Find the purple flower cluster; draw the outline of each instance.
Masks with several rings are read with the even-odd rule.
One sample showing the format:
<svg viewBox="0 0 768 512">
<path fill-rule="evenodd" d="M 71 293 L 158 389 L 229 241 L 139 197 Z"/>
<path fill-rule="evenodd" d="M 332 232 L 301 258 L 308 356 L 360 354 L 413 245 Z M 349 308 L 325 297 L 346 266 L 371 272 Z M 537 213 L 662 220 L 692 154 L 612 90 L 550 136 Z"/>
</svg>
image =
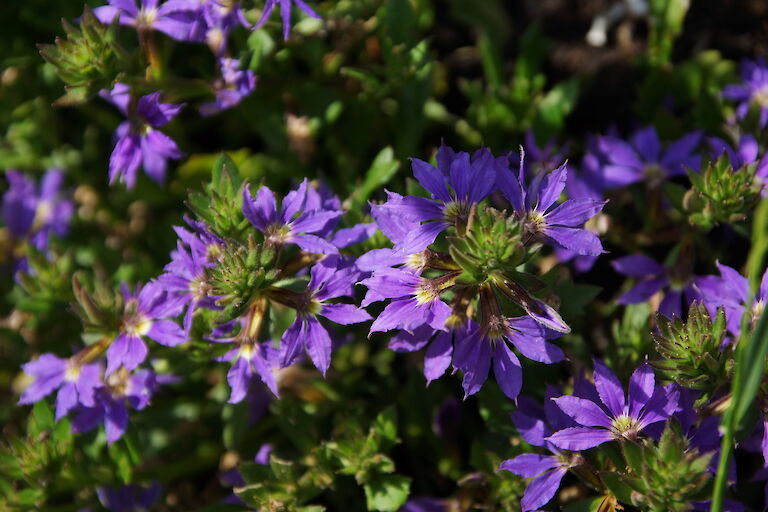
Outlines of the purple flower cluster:
<svg viewBox="0 0 768 512">
<path fill-rule="evenodd" d="M 23 366 L 23 371 L 34 378 L 21 395 L 19 403 L 31 405 L 56 391 L 56 420 L 72 413 L 72 431 L 84 432 L 103 424 L 108 442 L 113 442 L 121 438 L 128 426 L 128 408 L 139 410 L 147 406 L 161 382 L 170 380 L 168 376 L 158 376 L 152 371 L 138 367 L 147 359 L 148 351 L 145 340 L 149 338 L 163 345 L 176 346 L 186 341 L 187 337 L 178 324 L 170 319 L 178 315 L 181 310 L 179 301 L 162 290 L 155 280 L 131 293 L 123 284 L 124 311 L 115 332 L 105 334 L 101 340 L 66 359 L 50 354 L 44 354 Z M 102 355 L 106 355 L 106 368 L 98 360 Z"/>
<path fill-rule="evenodd" d="M 108 0 L 108 4 L 94 9 L 95 16 L 103 23 L 111 23 L 116 20 L 120 25 L 132 27 L 138 31 L 140 41 L 151 61 L 155 59 L 152 39 L 146 36 L 153 31 L 159 31 L 178 41 L 206 42 L 217 57 L 219 77 L 212 85 L 213 100 L 199 106 L 200 115 L 208 116 L 236 106 L 256 89 L 256 76 L 251 69 L 242 69 L 241 62 L 228 56 L 228 41 L 230 32 L 237 27 L 258 28 L 265 24 L 275 7 L 279 6 L 283 24 L 283 35 L 286 40 L 290 34 L 291 12 L 293 3 L 309 17 L 320 18 L 318 14 L 302 0 L 267 0 L 260 18 L 254 27 L 247 21 L 238 1 L 207 0 Z M 115 135 L 115 144 L 110 160 L 109 168 L 110 184 L 121 180 L 129 189 L 135 186 L 139 167 L 143 167 L 148 176 L 161 185 L 165 179 L 168 159 L 178 159 L 183 156 L 176 143 L 159 129 L 176 117 L 184 105 L 159 102 L 162 91 L 140 96 L 126 84 L 118 83 L 110 90 L 101 91 L 102 97 L 116 106 L 127 119 L 118 126 Z M 157 66 L 158 62 L 149 62 L 150 66 Z"/>
<path fill-rule="evenodd" d="M 292 254 L 297 251 L 316 260 L 306 271 L 307 284 L 303 291 L 273 287 L 254 300 L 244 315 L 236 321 L 217 325 L 208 339 L 216 343 L 228 344 L 232 347 L 216 360 L 231 363 L 227 378 L 231 391 L 230 402 L 235 403 L 247 398 L 254 380 L 262 381 L 274 395 L 278 395 L 277 370 L 300 361 L 305 351 L 316 367 L 324 374 L 329 369 L 333 342 L 324 321 L 346 325 L 370 320 L 369 314 L 353 305 L 339 300 L 354 295 L 353 286 L 363 275 L 353 262 L 339 255 L 340 249 L 365 240 L 375 231 L 367 224 L 339 229 L 339 220 L 343 213 L 339 199 L 322 188 L 316 189 L 306 179 L 279 202 L 274 192 L 263 185 L 253 195 L 249 186 L 244 186 L 242 194 L 242 214 L 265 248 L 280 254 Z M 202 222 L 186 219 L 192 229 L 177 227 L 178 243 L 164 272 L 157 281 L 170 296 L 166 307 L 178 314 L 183 312 L 183 333 L 190 333 L 196 311 L 219 309 L 216 302 L 221 298 L 212 294 L 207 275 L 220 264 L 222 255 L 232 243 L 215 235 Z M 260 330 L 271 303 L 295 310 L 295 318 L 281 336 L 279 345 L 263 338 Z"/>
<path fill-rule="evenodd" d="M 507 157 L 496 158 L 485 148 L 471 155 L 442 146 L 437 153 L 437 168 L 416 158 L 412 161 L 414 176 L 431 197 L 403 196 L 389 191 L 387 203 L 370 207 L 380 230 L 393 242 L 393 248 L 372 250 L 358 259 L 358 267 L 372 274 L 360 282 L 368 288 L 363 307 L 389 299 L 388 304 L 372 323 L 370 333 L 399 330 L 389 343 L 395 351 L 413 351 L 428 346 L 425 356 L 424 372 L 428 382 L 440 377 L 450 365 L 464 373 L 463 387 L 467 396 L 479 391 L 493 366 L 495 378 L 507 396 L 516 399 L 522 384 L 522 367 L 512 347 L 528 358 L 545 363 L 555 363 L 565 359 L 563 352 L 548 341 L 569 329 L 551 307 L 506 282 L 500 275 L 488 275 L 479 288 L 462 288 L 457 280 L 463 273 L 449 255 L 439 252 L 434 244 L 443 233 L 460 237 L 465 236 L 476 210 L 485 207 L 490 196 L 499 191 L 512 208 L 514 219 L 522 227 L 521 246 L 542 242 L 582 254 L 600 255 L 602 247 L 596 236 L 582 227 L 584 222 L 601 210 L 605 202 L 587 198 L 556 203 L 564 189 L 567 173 L 564 165 L 552 172 L 541 171 L 527 183 L 522 154 L 518 174 L 510 171 Z M 528 316 L 513 317 L 498 310 L 497 287 L 510 294 Z M 473 302 L 480 306 L 480 318 L 475 321 L 467 311 Z"/>
<path fill-rule="evenodd" d="M 159 31 L 178 41 L 197 42 L 207 42 L 217 55 L 221 55 L 226 49 L 226 42 L 230 31 L 239 25 L 250 29 L 262 27 L 270 17 L 275 7 L 279 7 L 283 28 L 283 37 L 287 40 L 290 34 L 291 24 L 291 14 L 293 3 L 307 16 L 320 19 L 319 15 L 303 0 L 266 0 L 260 19 L 253 27 L 247 20 L 238 1 L 221 0 L 108 0 L 108 5 L 95 8 L 93 12 L 102 23 L 110 23 L 117 18 L 119 24 L 133 27 L 138 31 Z"/>
</svg>

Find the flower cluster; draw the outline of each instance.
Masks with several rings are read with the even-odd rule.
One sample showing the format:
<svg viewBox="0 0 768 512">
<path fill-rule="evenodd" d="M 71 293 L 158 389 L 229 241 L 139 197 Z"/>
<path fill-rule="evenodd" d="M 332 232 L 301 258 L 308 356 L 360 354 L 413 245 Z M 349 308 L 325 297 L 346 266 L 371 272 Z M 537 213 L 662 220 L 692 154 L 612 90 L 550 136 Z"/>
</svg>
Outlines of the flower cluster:
<svg viewBox="0 0 768 512">
<path fill-rule="evenodd" d="M 497 428 L 505 400 L 521 439 L 492 461 L 486 450 L 472 448 L 472 458 L 530 481 L 516 495 L 524 512 L 547 507 L 566 478 L 579 478 L 579 493 L 601 496 L 600 510 L 708 510 L 712 475 L 721 476 L 715 502 L 740 511 L 741 504 L 721 499 L 722 490 L 752 469 L 730 454 L 736 449 L 763 463 L 753 480 L 768 476 L 768 381 L 763 377 L 768 270 L 761 275 L 767 215 L 755 207 L 768 196 L 764 129 L 768 126 L 768 65 L 759 60 L 742 64 L 742 81 L 718 92 L 728 123 L 714 136 L 694 126 L 637 125 L 623 134 L 612 127 L 579 143 L 525 133 L 520 150 L 498 155 L 485 146 L 472 153 L 441 145 L 431 161 L 413 158 L 407 184 L 376 192 L 398 168 L 390 149 L 391 172 L 377 167 L 345 202 L 319 180 L 296 179 L 284 194 L 255 179 L 245 180 L 230 157 L 222 155 L 214 166 L 211 182 L 189 195 L 190 215 L 174 227 L 173 247 L 152 272 L 128 264 L 110 284 L 99 268 L 76 273 L 60 302 L 70 302 L 83 325 L 80 346 L 65 355 L 47 345 L 23 366 L 19 404 L 35 405 L 39 417 L 49 396 L 54 404 L 51 423 L 67 418 L 73 433 L 100 430 L 90 438 L 133 452 L 129 416 L 148 407 L 156 396 L 182 380 L 179 369 L 203 368 L 210 396 L 221 402 L 290 409 L 281 428 L 315 417 L 330 418 L 346 398 L 319 379 L 342 380 L 358 355 L 338 349 L 355 333 L 400 354 L 422 351 L 426 384 L 460 371 L 464 398 L 491 431 Z M 204 118 L 239 106 L 256 90 L 256 36 L 244 52 L 233 48 L 237 29 L 260 30 L 279 9 L 284 40 L 290 37 L 292 14 L 320 18 L 304 0 L 264 0 L 258 13 L 238 0 L 110 0 L 82 16 L 81 30 L 67 29 L 71 40 L 43 50 L 72 93 L 66 100 L 74 103 L 98 95 L 121 113 L 109 162 L 109 182 L 135 189 L 143 172 L 159 185 L 166 181 L 169 163 L 184 158 L 173 137 L 188 104 Z M 369 509 L 446 510 L 443 500 L 408 497 L 411 479 L 394 474 L 394 462 L 385 453 L 399 442 L 397 405 L 378 415 L 366 435 L 358 435 L 367 410 L 332 428 L 334 440 L 299 439 L 302 464 L 283 461 L 272 452 L 284 447 L 261 441 L 254 468 L 222 460 L 223 478 L 247 507 L 308 510 L 302 500 L 332 487 L 336 470 L 363 485 Z M 31 255 L 48 255 L 52 237 L 66 237 L 76 208 L 63 189 L 64 171 L 52 168 L 38 183 L 18 171 L 6 171 L 8 186 L 2 197 L 2 261 L 31 277 Z M 183 79 L 168 73 L 164 38 L 197 45 L 216 67 L 214 80 Z M 160 495 L 160 485 L 111 488 L 100 485 L 95 496 L 109 510 L 148 508 Z M 394 32 L 401 16 L 385 21 L 392 34 L 364 40 L 365 52 L 404 72 L 414 55 Z M 286 397 L 296 374 L 328 387 L 327 397 L 298 406 Z M 449 444 L 457 398 L 440 405 L 432 430 Z M 558 371 L 593 354 L 591 376 L 576 375 L 554 382 Z M 117 27 L 127 27 L 139 43 L 134 54 L 122 48 Z M 30 322 L 35 311 L 13 312 L 2 326 Z M 750 227 L 754 233 L 748 262 L 730 247 L 742 247 Z M 92 252 L 72 250 L 82 269 L 93 262 Z M 248 176 L 274 177 L 260 161 Z M 343 63 L 349 76 L 379 80 Z M 325 73 L 341 65 L 329 51 Z M 239 414 L 245 406 L 226 405 L 226 414 Z M 318 472 L 299 477 L 300 465 Z M 490 42 L 484 64 L 494 64 Z M 448 474 L 463 468 L 447 460 Z M 223 434 L 228 451 L 235 433 Z M 586 283 L 595 277 L 604 290 Z M 330 126 L 334 107 L 323 118 Z"/>
<path fill-rule="evenodd" d="M 258 21 L 254 24 L 249 23 L 239 3 L 235 1 L 137 0 L 109 0 L 108 4 L 94 9 L 92 14 L 104 24 L 116 23 L 136 29 L 150 69 L 154 73 L 160 65 L 152 32 L 158 31 L 177 41 L 207 43 L 218 59 L 218 76 L 209 87 L 215 101 L 200 104 L 200 115 L 207 116 L 235 107 L 256 89 L 256 76 L 252 70 L 244 68 L 240 60 L 231 57 L 228 41 L 232 30 L 239 26 L 249 29 L 261 28 L 278 5 L 283 23 L 283 36 L 287 40 L 290 34 L 291 8 L 294 3 L 306 16 L 321 18 L 308 4 L 301 0 L 268 0 Z M 100 95 L 118 108 L 127 120 L 119 125 L 115 134 L 115 144 L 109 167 L 110 182 L 123 181 L 129 189 L 136 185 L 138 169 L 142 167 L 149 177 L 160 184 L 164 183 L 168 159 L 180 159 L 182 154 L 175 142 L 158 129 L 178 115 L 184 104 L 160 103 L 160 95 L 167 93 L 168 85 L 162 90 L 143 95 L 142 89 L 118 82 L 109 90 L 102 90 Z M 182 88 L 176 94 L 184 95 Z"/>
<path fill-rule="evenodd" d="M 551 172 L 543 168 L 528 183 L 522 154 L 518 173 L 510 171 L 507 157 L 495 157 L 485 148 L 471 155 L 442 146 L 437 154 L 437 167 L 413 158 L 414 177 L 431 197 L 403 196 L 390 192 L 387 202 L 370 207 L 381 231 L 391 240 L 393 248 L 372 250 L 357 261 L 360 268 L 373 273 L 361 282 L 368 288 L 363 306 L 390 299 L 371 327 L 371 333 L 398 330 L 389 345 L 396 351 L 414 351 L 428 345 L 423 372 L 429 382 L 441 376 L 449 366 L 464 373 L 463 387 L 467 396 L 480 390 L 492 366 L 498 383 L 508 397 L 516 398 L 522 386 L 522 367 L 513 347 L 527 358 L 544 363 L 556 363 L 566 359 L 561 349 L 548 341 L 570 330 L 552 306 L 534 297 L 524 284 L 531 280 L 517 269 L 545 244 L 587 255 L 598 255 L 603 251 L 599 239 L 582 225 L 603 208 L 603 200 L 575 199 L 556 204 L 565 186 L 567 171 L 564 165 Z M 495 210 L 492 196 L 500 192 L 509 210 Z"/>
</svg>

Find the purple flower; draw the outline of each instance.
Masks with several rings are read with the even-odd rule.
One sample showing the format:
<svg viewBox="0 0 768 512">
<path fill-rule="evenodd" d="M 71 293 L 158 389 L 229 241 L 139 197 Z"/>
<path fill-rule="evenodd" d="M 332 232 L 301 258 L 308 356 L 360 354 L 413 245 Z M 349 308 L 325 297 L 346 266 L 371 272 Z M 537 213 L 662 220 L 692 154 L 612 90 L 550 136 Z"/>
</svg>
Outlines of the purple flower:
<svg viewBox="0 0 768 512">
<path fill-rule="evenodd" d="M 659 307 L 659 312 L 670 318 L 674 316 L 682 318 L 683 304 L 687 305 L 700 296 L 693 284 L 694 278 L 684 272 L 677 272 L 675 268 L 667 268 L 644 255 L 637 254 L 623 257 L 614 260 L 610 263 L 618 273 L 639 279 L 631 289 L 620 296 L 617 302 L 621 304 L 633 304 L 647 301 L 656 293 L 668 287 L 668 289 Z"/>
<path fill-rule="evenodd" d="M 507 343 L 508 342 L 527 358 L 544 363 L 555 363 L 565 360 L 565 356 L 559 347 L 546 341 L 561 335 L 557 332 L 546 328 L 530 317 L 507 318 L 491 316 L 477 323 L 455 314 L 448 317 L 443 330 L 437 330 L 426 323 L 410 332 L 404 331 L 394 336 L 389 343 L 389 348 L 397 352 L 411 352 L 427 347 L 424 358 L 424 374 L 428 384 L 441 377 L 450 366 L 464 373 L 463 384 L 465 398 L 478 392 L 486 381 L 492 365 L 496 380 L 504 393 L 514 401 L 522 387 L 522 370 L 519 360 Z"/>
<path fill-rule="evenodd" d="M 362 304 L 364 308 L 372 303 L 388 299 L 392 299 L 371 325 L 370 332 L 383 332 L 395 329 L 402 329 L 410 332 L 423 325 L 427 325 L 436 330 L 445 330 L 445 322 L 451 314 L 451 308 L 440 299 L 440 292 L 451 283 L 452 275 L 435 279 L 426 279 L 400 268 L 380 268 L 370 277 L 361 281 L 368 289 Z"/>
<path fill-rule="evenodd" d="M 112 443 L 120 439 L 128 428 L 128 407 L 138 410 L 145 408 L 158 388 L 157 376 L 149 370 L 140 370 L 132 374 L 124 368 L 106 377 L 104 385 L 98 389 L 94 395 L 94 407 L 80 407 L 76 409 L 77 413 L 72 419 L 72 432 L 79 433 L 90 431 L 103 423 L 108 443 Z"/>
<path fill-rule="evenodd" d="M 541 172 L 526 186 L 522 164 L 516 177 L 511 171 L 500 172 L 497 177 L 498 187 L 514 209 L 524 226 L 524 237 L 540 237 L 554 246 L 569 250 L 581 255 L 599 256 L 603 251 L 599 238 L 593 233 L 582 227 L 585 222 L 602 210 L 606 202 L 590 198 L 572 199 L 553 207 L 564 189 L 567 176 L 565 164 L 550 173 Z M 525 160 L 522 152 L 521 163 Z"/>
<path fill-rule="evenodd" d="M 419 220 L 401 217 L 397 209 L 383 208 L 378 205 L 371 205 L 371 214 L 375 221 L 375 226 L 394 244 L 395 248 L 388 248 L 374 249 L 362 255 L 357 261 L 357 267 L 364 271 L 373 271 L 380 268 L 404 264 L 415 271 L 424 270 L 415 256 L 410 253 L 409 244 L 405 243 L 411 235 L 421 229 L 421 224 Z M 395 204 L 403 201 L 404 196 L 387 191 L 388 199 L 387 204 Z"/>
<path fill-rule="evenodd" d="M 501 317 L 487 317 L 479 324 L 469 323 L 466 337 L 457 339 L 453 360 L 453 368 L 461 370 L 464 374 L 462 385 L 465 393 L 465 397 L 477 393 L 485 382 L 492 365 L 496 381 L 506 396 L 513 400 L 517 398 L 522 386 L 522 369 L 519 360 L 507 342 L 513 346 L 524 356 L 535 361 L 549 364 L 564 361 L 566 357 L 560 348 L 545 340 L 560 336 L 557 332 L 547 329 L 530 317 L 505 318 Z"/>
<path fill-rule="evenodd" d="M 606 188 L 623 187 L 647 179 L 653 184 L 670 177 L 685 175 L 685 167 L 698 171 L 701 157 L 693 152 L 701 141 L 702 134 L 699 130 L 684 136 L 663 149 L 655 128 L 650 126 L 635 131 L 627 143 L 616 136 L 603 136 L 598 138 L 597 145 L 603 156 L 607 161 L 601 170 Z"/>
<path fill-rule="evenodd" d="M 412 196 L 402 196 L 388 192 L 388 201 L 384 204 L 371 206 L 372 214 L 383 230 L 388 230 L 387 224 L 393 222 L 413 226 L 402 240 L 394 240 L 395 246 L 391 252 L 382 254 L 393 255 L 392 261 L 402 263 L 411 255 L 422 251 L 435 241 L 436 237 L 449 226 L 454 226 L 460 232 L 464 229 L 471 209 L 494 191 L 497 169 L 506 164 L 506 158 L 495 158 L 487 148 L 479 149 L 472 157 L 466 152 L 457 153 L 444 145 L 438 150 L 436 167 L 416 158 L 412 159 L 413 173 L 420 185 L 431 194 L 431 199 Z"/>
<path fill-rule="evenodd" d="M 285 367 L 295 362 L 305 347 L 315 367 L 325 374 L 330 365 L 332 342 L 328 332 L 317 317 L 321 316 L 338 324 L 345 325 L 363 322 L 372 319 L 368 313 L 352 304 L 326 302 L 330 300 L 353 295 L 353 285 L 359 277 L 360 273 L 354 265 L 342 262 L 338 256 L 332 255 L 315 264 L 310 271 L 310 280 L 307 290 L 295 298 L 293 305 L 297 312 L 295 320 L 283 334 L 281 342 L 281 365 Z"/>
<path fill-rule="evenodd" d="M 721 276 L 705 276 L 696 278 L 694 283 L 702 301 L 712 316 L 716 315 L 717 309 L 722 306 L 725 311 L 728 330 L 737 337 L 741 331 L 741 323 L 745 312 L 750 311 L 752 324 L 754 325 L 765 309 L 768 298 L 768 270 L 765 271 L 762 277 L 760 286 L 756 294 L 752 296 L 748 279 L 731 267 L 715 262 Z"/>
<path fill-rule="evenodd" d="M 94 407 L 94 391 L 101 386 L 101 366 L 96 364 L 84 364 L 77 358 L 62 359 L 52 354 L 43 354 L 35 360 L 27 363 L 22 366 L 24 372 L 36 379 L 23 391 L 18 404 L 30 404 L 38 401 L 58 389 L 56 404 L 56 417 L 57 421 L 63 417 L 78 404 L 88 407 Z"/>
<path fill-rule="evenodd" d="M 100 503 L 106 508 L 112 512 L 138 512 L 150 509 L 160 496 L 163 487 L 157 482 L 152 482 L 148 488 L 137 485 L 128 485 L 117 488 L 103 487 L 97 487 L 96 492 Z"/>
<path fill-rule="evenodd" d="M 227 375 L 227 380 L 231 390 L 229 403 L 237 403 L 241 401 L 248 395 L 248 391 L 252 383 L 257 376 L 270 390 L 275 396 L 279 396 L 277 384 L 273 369 L 277 365 L 279 355 L 270 342 L 259 343 L 248 338 L 241 340 L 237 337 L 232 338 L 212 339 L 212 341 L 223 342 L 233 342 L 237 346 L 216 360 L 232 363 Z"/>
<path fill-rule="evenodd" d="M 256 77 L 252 70 L 240 70 L 240 61 L 236 59 L 226 58 L 220 58 L 219 63 L 221 74 L 221 79 L 215 85 L 215 101 L 201 105 L 200 112 L 203 116 L 211 115 L 236 106 L 246 97 L 254 91 L 256 83 Z"/>
<path fill-rule="evenodd" d="M 768 122 L 768 67 L 763 57 L 753 61 L 746 60 L 742 62 L 741 71 L 743 83 L 726 86 L 722 93 L 724 98 L 738 103 L 736 112 L 738 119 L 744 119 L 747 115 L 752 104 L 756 105 L 759 110 L 759 122 L 760 128 L 764 128 Z"/>
<path fill-rule="evenodd" d="M 2 197 L 2 213 L 3 219 L 11 234 L 18 239 L 29 237 L 32 244 L 37 250 L 43 251 L 47 249 L 48 240 L 51 233 L 63 238 L 67 233 L 74 210 L 74 205 L 71 200 L 65 197 L 61 190 L 64 177 L 63 170 L 51 169 L 43 176 L 38 190 L 33 180 L 22 173 L 12 170 L 5 171 L 10 186 Z"/>
<path fill-rule="evenodd" d="M 202 5 L 202 16 L 191 32 L 196 41 L 205 41 L 215 55 L 220 56 L 227 50 L 229 33 L 237 26 L 242 26 L 250 28 L 239 2 L 228 0 L 179 0 L 183 1 L 192 1 Z"/>
<path fill-rule="evenodd" d="M 182 41 L 189 41 L 194 39 L 192 29 L 199 15 L 199 1 L 171 0 L 160 5 L 158 0 L 141 0 L 137 6 L 136 0 L 107 0 L 109 5 L 97 7 L 92 11 L 102 23 L 110 24 L 116 17 L 121 25 L 134 26 L 138 31 L 156 30 L 164 33 L 174 39 Z"/>
<path fill-rule="evenodd" d="M 667 389 L 656 385 L 653 371 L 647 363 L 642 364 L 633 374 L 630 379 L 628 396 L 625 395 L 621 384 L 615 374 L 601 362 L 595 358 L 594 363 L 595 369 L 594 376 L 595 384 L 601 403 L 573 396 L 563 396 L 553 399 L 561 410 L 575 421 L 578 426 L 566 428 L 558 431 L 545 439 L 559 448 L 574 451 L 585 450 L 613 440 L 634 440 L 645 429 L 651 425 L 667 420 L 676 411 L 679 391 L 675 388 Z"/>
<path fill-rule="evenodd" d="M 116 143 L 111 156 L 109 166 L 110 184 L 119 179 L 124 181 L 129 189 L 135 186 L 138 168 L 142 165 L 148 176 L 158 183 L 164 183 L 167 166 L 167 159 L 179 159 L 182 155 L 175 142 L 169 137 L 157 129 L 165 125 L 176 116 L 184 105 L 176 105 L 159 102 L 160 92 L 153 93 L 139 98 L 133 107 L 129 86 L 119 83 L 110 91 L 102 91 L 101 96 L 115 105 L 129 120 L 120 124 L 115 132 Z"/>
<path fill-rule="evenodd" d="M 321 19 L 320 15 L 315 12 L 307 3 L 302 0 L 266 0 L 261 16 L 254 28 L 261 28 L 270 16 L 275 6 L 279 4 L 283 28 L 283 36 L 286 41 L 289 38 L 291 26 L 291 12 L 292 4 L 295 3 L 298 8 L 309 17 Z"/>
<path fill-rule="evenodd" d="M 424 363 L 423 372 L 428 384 L 441 377 L 451 364 L 454 352 L 454 345 L 465 339 L 469 333 L 469 324 L 455 315 L 450 321 L 446 322 L 446 331 L 438 330 L 426 324 L 413 330 L 412 332 L 402 331 L 398 333 L 390 339 L 388 346 L 391 350 L 399 353 L 416 351 L 427 347 L 424 357 Z"/>
<path fill-rule="evenodd" d="M 215 262 L 221 252 L 225 242 L 211 233 L 203 223 L 187 220 L 195 231 L 195 234 L 181 227 L 174 228 L 180 239 L 177 243 L 177 248 L 171 254 L 171 262 L 164 267 L 165 272 L 159 277 L 157 281 L 167 293 L 179 301 L 178 306 L 185 310 L 183 325 L 185 331 L 189 333 L 192 323 L 194 313 L 199 306 L 214 310 L 216 297 L 209 295 L 209 289 L 205 279 L 205 269 L 215 266 Z"/>
<path fill-rule="evenodd" d="M 129 371 L 134 369 L 146 359 L 148 350 L 143 338 L 148 337 L 162 345 L 176 346 L 188 340 L 185 333 L 177 323 L 166 318 L 178 315 L 182 307 L 179 299 L 169 296 L 158 282 L 151 282 L 142 287 L 137 285 L 136 293 L 132 293 L 123 284 L 123 296 L 125 303 L 125 310 L 118 335 L 106 351 L 107 363 L 106 375 L 110 375 L 122 365 Z"/>
<path fill-rule="evenodd" d="M 279 246 L 289 243 L 295 244 L 307 252 L 326 254 L 338 254 L 338 249 L 328 241 L 317 235 L 329 223 L 343 215 L 342 210 L 326 210 L 322 206 L 312 210 L 308 209 L 308 183 L 306 178 L 297 189 L 287 194 L 278 209 L 274 193 L 267 186 L 262 186 L 257 192 L 256 198 L 252 196 L 247 185 L 243 191 L 243 201 L 242 208 L 244 216 L 264 235 L 265 241 L 268 245 Z"/>
<path fill-rule="evenodd" d="M 552 455 L 528 453 L 503 461 L 498 470 L 506 470 L 526 478 L 533 478 L 528 485 L 521 501 L 522 511 L 535 510 L 549 502 L 556 492 L 562 479 L 571 467 L 581 464 L 582 460 L 580 455 L 563 452 L 545 439 L 555 431 L 574 426 L 574 421 L 557 408 L 552 400 L 557 390 L 549 385 L 546 390 L 544 408 L 528 397 L 522 396 L 518 399 L 518 408 L 512 415 L 513 422 L 525 441 L 532 445 L 546 448 Z"/>
<path fill-rule="evenodd" d="M 197 259 L 204 262 L 208 265 L 214 265 L 221 255 L 226 243 L 223 239 L 213 234 L 203 222 L 195 220 L 185 216 L 184 219 L 188 226 L 192 228 L 192 231 L 180 226 L 174 226 L 174 230 L 178 236 L 180 241 L 187 246 Z M 172 262 L 168 265 L 179 265 L 186 266 L 173 258 L 177 251 L 172 251 Z"/>
</svg>

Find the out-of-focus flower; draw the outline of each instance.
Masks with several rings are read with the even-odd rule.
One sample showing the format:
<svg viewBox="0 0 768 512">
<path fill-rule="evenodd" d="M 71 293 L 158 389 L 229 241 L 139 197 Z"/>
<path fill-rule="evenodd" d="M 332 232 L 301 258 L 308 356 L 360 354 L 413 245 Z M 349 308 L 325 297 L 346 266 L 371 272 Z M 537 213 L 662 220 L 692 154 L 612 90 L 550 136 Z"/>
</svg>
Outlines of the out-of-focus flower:
<svg viewBox="0 0 768 512">
<path fill-rule="evenodd" d="M 31 178 L 18 171 L 8 170 L 5 174 L 10 185 L 2 198 L 2 213 L 3 219 L 11 234 L 18 239 L 28 238 L 32 245 L 38 250 L 43 251 L 47 250 L 50 233 L 63 238 L 67 233 L 75 204 L 61 191 L 65 173 L 58 169 L 50 169 L 42 178 L 39 189 Z"/>
<path fill-rule="evenodd" d="M 160 91 L 138 98 L 134 104 L 129 86 L 119 83 L 110 91 L 102 91 L 101 96 L 115 105 L 128 119 L 119 125 L 115 133 L 116 143 L 110 158 L 109 170 L 110 184 L 118 180 L 124 181 L 129 190 L 135 186 L 139 167 L 143 165 L 145 171 L 149 177 L 160 184 L 164 183 L 167 166 L 167 159 L 179 159 L 182 155 L 176 143 L 169 137 L 157 129 L 171 121 L 184 106 L 165 103 L 160 103 Z"/>
<path fill-rule="evenodd" d="M 84 364 L 76 357 L 65 359 L 60 358 L 52 354 L 44 354 L 34 360 L 21 366 L 25 373 L 36 378 L 24 391 L 20 397 L 19 404 L 31 404 L 40 400 L 58 389 L 56 401 L 56 420 L 61 419 L 78 404 L 88 407 L 94 407 L 94 391 L 102 385 L 101 380 L 102 368 L 97 364 Z"/>
<path fill-rule="evenodd" d="M 759 122 L 760 128 L 764 128 L 768 123 L 768 66 L 762 57 L 754 61 L 746 60 L 742 62 L 741 73 L 743 83 L 726 86 L 722 92 L 724 98 L 737 102 L 736 114 L 739 119 L 744 119 L 747 115 L 751 106 L 755 105 L 759 110 Z"/>
<path fill-rule="evenodd" d="M 597 145 L 606 162 L 601 172 L 606 188 L 613 188 L 626 186 L 646 179 L 653 185 L 671 177 L 685 175 L 687 167 L 697 171 L 700 166 L 700 156 L 694 152 L 702 138 L 702 131 L 692 132 L 673 142 L 664 149 L 655 128 L 651 126 L 636 130 L 627 141 L 614 136 L 603 136 L 598 138 Z"/>
<path fill-rule="evenodd" d="M 622 304 L 633 304 L 647 301 L 656 293 L 667 288 L 668 289 L 659 307 L 659 312 L 670 318 L 674 316 L 682 318 L 683 305 L 687 306 L 700 296 L 693 285 L 695 277 L 684 272 L 677 272 L 675 268 L 667 268 L 648 257 L 641 254 L 635 254 L 613 260 L 611 264 L 618 273 L 639 279 L 632 288 L 619 297 L 617 303 Z"/>
<path fill-rule="evenodd" d="M 97 496 L 101 504 L 106 508 L 112 512 L 139 512 L 147 510 L 158 500 L 162 491 L 162 486 L 157 482 L 152 482 L 149 487 L 144 487 L 137 485 L 128 485 L 117 488 L 105 487 L 100 487 L 96 489 Z"/>
<path fill-rule="evenodd" d="M 240 70 L 240 61 L 236 59 L 226 58 L 219 58 L 219 64 L 221 75 L 221 79 L 214 84 L 215 101 L 201 105 L 200 108 L 200 113 L 205 116 L 211 115 L 236 106 L 246 97 L 250 95 L 254 90 L 256 85 L 256 77 L 252 70 Z"/>
<path fill-rule="evenodd" d="M 103 424 L 108 442 L 112 443 L 120 439 L 128 428 L 128 407 L 137 410 L 145 409 L 158 387 L 157 377 L 154 372 L 147 370 L 141 370 L 131 373 L 124 367 L 105 378 L 103 387 L 98 388 L 94 396 L 94 407 L 75 407 L 76 414 L 72 419 L 72 431 L 78 433 L 89 431 Z"/>
<path fill-rule="evenodd" d="M 751 315 L 751 326 L 755 324 L 764 311 L 768 300 L 768 270 L 764 271 L 759 288 L 754 296 L 750 293 L 749 280 L 733 268 L 717 262 L 717 267 L 720 273 L 719 277 L 714 275 L 698 277 L 694 282 L 695 288 L 700 294 L 700 298 L 710 313 L 714 317 L 718 308 L 723 307 L 725 311 L 728 330 L 733 334 L 738 336 L 741 331 L 741 324 L 744 313 L 748 311 Z"/>
</svg>

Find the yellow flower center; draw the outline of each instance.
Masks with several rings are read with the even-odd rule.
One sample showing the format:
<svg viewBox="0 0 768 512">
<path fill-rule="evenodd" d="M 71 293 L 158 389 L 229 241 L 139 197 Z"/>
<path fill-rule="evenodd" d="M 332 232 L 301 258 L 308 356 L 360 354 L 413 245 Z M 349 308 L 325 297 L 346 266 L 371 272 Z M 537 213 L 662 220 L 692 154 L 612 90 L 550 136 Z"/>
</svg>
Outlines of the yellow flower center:
<svg viewBox="0 0 768 512">
<path fill-rule="evenodd" d="M 626 415 L 622 415 L 612 420 L 611 430 L 616 439 L 624 439 L 633 440 L 637 438 L 640 430 L 640 425 L 637 420 Z"/>
<path fill-rule="evenodd" d="M 155 8 L 151 8 L 147 9 L 140 9 L 136 21 L 136 26 L 151 27 L 157 19 L 158 10 Z"/>
<path fill-rule="evenodd" d="M 80 366 L 76 364 L 68 363 L 65 373 L 65 380 L 69 382 L 73 382 L 77 381 L 81 372 Z"/>
<path fill-rule="evenodd" d="M 126 333 L 136 336 L 142 336 L 146 335 L 152 326 L 152 321 L 144 315 L 137 312 L 124 320 L 124 329 Z"/>
<path fill-rule="evenodd" d="M 759 89 L 753 94 L 752 99 L 758 106 L 763 107 L 768 107 L 768 84 Z"/>
<path fill-rule="evenodd" d="M 288 226 L 281 224 L 274 224 L 266 228 L 265 233 L 265 238 L 267 242 L 277 245 L 281 245 L 287 242 L 289 238 L 290 234 L 290 229 Z"/>
</svg>

